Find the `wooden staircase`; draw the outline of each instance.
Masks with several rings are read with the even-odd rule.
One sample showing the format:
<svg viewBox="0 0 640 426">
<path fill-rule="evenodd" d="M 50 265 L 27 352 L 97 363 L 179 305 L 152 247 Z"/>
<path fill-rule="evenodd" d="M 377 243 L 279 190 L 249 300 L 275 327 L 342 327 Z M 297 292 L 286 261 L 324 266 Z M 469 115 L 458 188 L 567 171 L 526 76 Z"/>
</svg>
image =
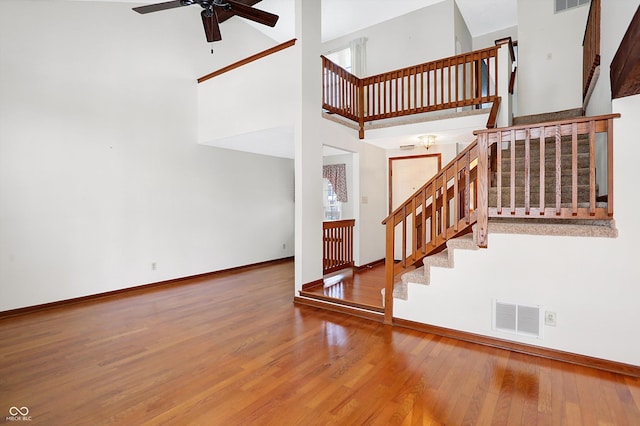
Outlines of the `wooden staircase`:
<svg viewBox="0 0 640 426">
<path fill-rule="evenodd" d="M 540 205 L 540 193 L 544 194 L 544 204 L 551 205 L 556 202 L 556 188 L 560 187 L 560 200 L 563 207 L 570 207 L 575 183 L 578 204 L 584 207 L 589 202 L 590 192 L 590 151 L 588 135 L 578 135 L 576 147 L 577 180 L 573 183 L 573 142 L 571 136 L 560 137 L 560 144 L 557 146 L 555 139 L 547 139 L 544 144 L 544 179 L 540 180 L 541 174 L 541 163 L 540 158 L 542 149 L 539 138 L 530 142 L 528 155 L 525 140 L 515 140 L 513 156 L 510 151 L 510 147 L 503 146 L 499 168 L 494 164 L 489 191 L 489 207 L 498 207 L 498 195 L 497 182 L 501 181 L 500 200 L 502 206 L 510 206 L 512 193 L 511 183 L 514 179 L 514 200 L 516 205 L 524 206 L 528 186 L 530 197 L 529 202 L 533 205 Z M 540 125 L 544 123 L 558 122 L 582 117 L 582 109 L 569 110 L 514 118 L 514 125 Z M 560 174 L 556 172 L 559 158 Z M 541 180 L 544 186 L 544 190 L 540 192 Z"/>
<path fill-rule="evenodd" d="M 613 121 L 618 115 L 584 117 L 571 110 L 555 113 L 519 118 L 515 123 L 527 123 L 505 128 L 478 130 L 476 140 L 384 220 L 387 232 L 385 301 L 385 323 L 393 324 L 393 297 L 406 298 L 407 282 L 429 284 L 430 266 L 453 267 L 453 250 L 487 247 L 489 220 L 498 222 L 502 232 L 524 233 L 529 229 L 535 234 L 556 235 L 561 227 L 571 227 L 570 235 L 614 236 L 613 217 Z M 600 180 L 606 183 L 599 193 L 596 181 L 596 164 L 607 165 Z M 401 258 L 397 260 L 397 251 L 394 245 L 397 232 L 402 235 Z M 582 229 L 599 225 L 598 233 Z M 402 275 L 402 282 L 396 284 L 398 275 Z"/>
</svg>

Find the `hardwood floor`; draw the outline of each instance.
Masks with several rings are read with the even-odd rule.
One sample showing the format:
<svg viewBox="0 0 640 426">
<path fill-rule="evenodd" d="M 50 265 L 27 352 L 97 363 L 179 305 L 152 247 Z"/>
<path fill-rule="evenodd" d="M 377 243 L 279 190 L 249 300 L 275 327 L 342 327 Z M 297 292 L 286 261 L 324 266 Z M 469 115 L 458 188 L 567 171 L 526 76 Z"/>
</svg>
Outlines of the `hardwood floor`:
<svg viewBox="0 0 640 426">
<path fill-rule="evenodd" d="M 161 424 L 244 425 L 249 424 L 308 425 L 521 424 L 576 425 L 589 424 L 640 425 L 640 379 L 633 378 L 441 337 L 293 304 L 293 262 L 285 262 L 159 287 L 0 320 L 0 421 L 5 421 L 11 407 L 28 407 L 31 424 L 62 425 L 131 424 Z"/>
<path fill-rule="evenodd" d="M 384 264 L 380 264 L 357 272 L 349 270 L 324 279 L 324 285 L 314 287 L 301 293 L 302 295 L 323 300 L 338 301 L 347 305 L 365 308 L 379 312 L 384 312 L 381 291 L 385 286 L 385 268 Z"/>
</svg>

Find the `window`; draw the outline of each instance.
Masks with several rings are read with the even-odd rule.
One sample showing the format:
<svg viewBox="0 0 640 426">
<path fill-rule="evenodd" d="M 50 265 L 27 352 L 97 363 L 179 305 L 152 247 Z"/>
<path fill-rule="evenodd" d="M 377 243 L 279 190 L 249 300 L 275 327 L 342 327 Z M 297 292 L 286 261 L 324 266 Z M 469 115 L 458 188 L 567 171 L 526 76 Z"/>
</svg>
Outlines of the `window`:
<svg viewBox="0 0 640 426">
<path fill-rule="evenodd" d="M 589 4 L 590 0 L 555 0 L 555 13 L 559 12 L 574 8 L 575 8 L 582 5 Z"/>
<path fill-rule="evenodd" d="M 325 220 L 341 220 L 341 203 L 337 199 L 337 195 L 333 188 L 333 186 L 327 178 L 323 179 L 324 189 L 324 216 Z"/>
<path fill-rule="evenodd" d="M 347 72 L 351 73 L 352 69 L 351 57 L 351 50 L 350 46 L 345 48 L 326 55 L 326 57 L 334 63 L 345 69 Z"/>
</svg>

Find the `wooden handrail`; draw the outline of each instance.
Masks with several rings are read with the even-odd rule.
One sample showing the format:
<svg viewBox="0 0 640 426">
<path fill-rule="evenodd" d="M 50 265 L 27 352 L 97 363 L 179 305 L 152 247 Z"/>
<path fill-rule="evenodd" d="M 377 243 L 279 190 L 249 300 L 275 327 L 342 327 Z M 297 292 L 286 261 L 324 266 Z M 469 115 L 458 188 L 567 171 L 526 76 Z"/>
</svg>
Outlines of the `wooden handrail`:
<svg viewBox="0 0 640 426">
<path fill-rule="evenodd" d="M 453 160 L 397 208 L 382 222 L 386 227 L 386 248 L 385 323 L 392 323 L 393 295 L 393 287 L 394 277 L 404 269 L 417 263 L 425 257 L 442 249 L 448 240 L 468 232 L 476 221 L 477 180 L 477 143 L 474 141 Z M 395 234 L 399 226 L 402 237 L 399 253 L 395 246 Z M 397 254 L 400 258 L 399 262 L 395 262 Z"/>
<path fill-rule="evenodd" d="M 476 225 L 477 245 L 487 247 L 488 219 L 502 217 L 527 219 L 538 218 L 585 220 L 613 219 L 613 121 L 620 114 L 610 114 L 593 117 L 582 117 L 552 122 L 474 131 L 477 139 L 382 221 L 386 228 L 385 323 L 393 323 L 393 290 L 395 277 L 404 270 L 445 247 L 447 241 L 470 231 L 472 225 Z M 606 167 L 606 197 L 598 197 L 596 191 L 596 143 L 603 143 Z M 535 183 L 531 172 L 537 168 L 542 171 Z M 402 236 L 400 250 L 395 245 L 396 233 Z"/>
<path fill-rule="evenodd" d="M 295 38 L 270 48 L 257 53 L 246 58 L 231 64 L 197 79 L 198 84 L 215 77 L 250 63 L 270 55 L 287 48 L 295 45 L 296 40 Z"/>
<path fill-rule="evenodd" d="M 592 0 L 591 3 L 585 33 L 583 39 L 583 100 L 585 100 L 588 94 L 596 68 L 600 65 L 600 58 L 601 4 L 601 0 Z"/>
<path fill-rule="evenodd" d="M 583 117 L 532 125 L 522 125 L 505 128 L 480 130 L 474 132 L 478 137 L 479 151 L 487 153 L 487 170 L 492 180 L 478 184 L 478 197 L 487 201 L 486 209 L 478 209 L 478 228 L 483 228 L 491 217 L 503 217 L 527 219 L 540 218 L 586 220 L 607 220 L 613 218 L 613 119 L 618 118 L 618 113 L 593 117 Z M 600 139 L 599 134 L 603 134 L 603 162 L 607 163 L 606 178 L 606 201 L 598 202 L 596 178 L 596 145 Z M 486 247 L 486 232 L 478 233 L 478 244 Z M 535 182 L 532 178 L 532 170 L 538 170 L 539 178 Z"/>
<path fill-rule="evenodd" d="M 365 122 L 466 106 L 477 106 L 494 101 L 498 96 L 498 46 L 487 48 L 363 78 L 356 77 L 323 56 L 323 107 L 327 112 L 340 115 L 359 124 L 360 138 L 364 138 L 364 126 Z"/>
<path fill-rule="evenodd" d="M 354 266 L 353 251 L 353 231 L 355 224 L 355 219 L 349 219 L 345 220 L 340 220 L 323 222 L 323 274 L 326 274 Z"/>
</svg>

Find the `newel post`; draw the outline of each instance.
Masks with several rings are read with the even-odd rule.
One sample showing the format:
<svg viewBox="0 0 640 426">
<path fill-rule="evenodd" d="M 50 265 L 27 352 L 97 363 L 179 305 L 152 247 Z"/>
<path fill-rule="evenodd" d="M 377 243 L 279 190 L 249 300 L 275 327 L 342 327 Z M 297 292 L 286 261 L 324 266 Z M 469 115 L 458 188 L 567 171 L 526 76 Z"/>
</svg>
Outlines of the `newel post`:
<svg viewBox="0 0 640 426">
<path fill-rule="evenodd" d="M 489 185 L 488 154 L 488 132 L 483 132 L 478 134 L 478 151 L 477 204 L 477 243 L 479 247 L 487 248 L 488 230 L 488 189 Z"/>
<path fill-rule="evenodd" d="M 392 325 L 393 321 L 393 299 L 394 277 L 394 219 L 393 216 L 388 218 L 386 225 L 386 244 L 385 267 L 385 283 L 384 306 L 384 324 Z"/>
<path fill-rule="evenodd" d="M 364 139 L 364 119 L 365 113 L 364 98 L 365 100 L 364 91 L 364 80 L 359 78 L 358 78 L 357 82 L 358 100 L 358 109 L 359 131 L 359 139 Z"/>
</svg>

